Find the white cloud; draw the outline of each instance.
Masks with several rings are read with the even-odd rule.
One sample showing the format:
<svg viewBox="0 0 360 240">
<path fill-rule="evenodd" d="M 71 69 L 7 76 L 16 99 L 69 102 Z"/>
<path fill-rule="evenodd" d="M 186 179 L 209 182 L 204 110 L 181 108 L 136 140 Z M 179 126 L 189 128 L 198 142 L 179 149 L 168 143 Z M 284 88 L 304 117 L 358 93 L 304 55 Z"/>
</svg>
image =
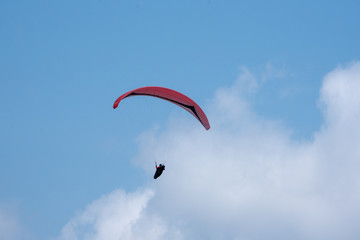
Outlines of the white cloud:
<svg viewBox="0 0 360 240">
<path fill-rule="evenodd" d="M 153 197 L 154 193 L 149 190 L 145 190 L 127 194 L 121 190 L 116 190 L 111 193 L 95 201 L 84 209 L 85 210 L 77 215 L 66 224 L 61 233 L 59 240 L 76 240 L 80 239 L 93 240 L 108 239 L 106 240 L 129 239 L 170 239 L 180 239 L 181 235 L 178 235 L 176 231 L 169 233 L 165 222 L 154 214 L 148 214 L 145 209 L 149 200 Z"/>
<path fill-rule="evenodd" d="M 360 63 L 354 63 L 348 66 L 337 68 L 326 76 L 323 83 L 320 100 L 324 109 L 325 121 L 321 130 L 314 135 L 314 140 L 307 142 L 298 142 L 291 139 L 289 132 L 278 123 L 262 119 L 254 113 L 244 96 L 258 87 L 259 77 L 245 69 L 234 86 L 218 90 L 207 111 L 212 127 L 209 132 L 194 124 L 186 124 L 188 120 L 176 118 L 171 120 L 165 131 L 151 130 L 139 137 L 140 151 L 135 161 L 151 176 L 154 170 L 150 160 L 165 162 L 167 167 L 163 176 L 148 185 L 148 190 L 141 190 L 132 194 L 117 191 L 93 203 L 64 227 L 61 239 L 145 239 L 188 239 L 358 239 L 360 235 L 358 224 L 360 217 L 360 149 L 357 145 L 360 141 L 360 127 L 358 122 L 360 110 L 360 72 Z M 247 89 L 246 93 L 240 89 Z"/>
<path fill-rule="evenodd" d="M 321 100 L 325 108 L 325 115 L 327 118 L 327 124 L 337 124 L 338 126 L 347 127 L 343 124 L 358 120 L 360 117 L 360 98 L 359 96 L 360 82 L 359 78 L 360 74 L 360 63 L 358 62 L 345 67 L 341 66 L 337 68 L 326 76 L 321 90 Z"/>
</svg>

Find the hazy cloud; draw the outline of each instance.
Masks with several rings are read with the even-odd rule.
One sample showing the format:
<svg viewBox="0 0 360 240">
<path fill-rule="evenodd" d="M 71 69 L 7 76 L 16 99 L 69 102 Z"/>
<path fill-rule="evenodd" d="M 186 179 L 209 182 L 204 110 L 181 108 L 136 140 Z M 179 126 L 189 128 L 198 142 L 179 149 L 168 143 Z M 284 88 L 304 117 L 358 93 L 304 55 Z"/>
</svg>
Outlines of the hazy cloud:
<svg viewBox="0 0 360 240">
<path fill-rule="evenodd" d="M 13 207 L 12 206 L 0 204 L 0 239 L 13 240 L 21 239 L 21 234 L 22 230 L 19 223 Z"/>
</svg>

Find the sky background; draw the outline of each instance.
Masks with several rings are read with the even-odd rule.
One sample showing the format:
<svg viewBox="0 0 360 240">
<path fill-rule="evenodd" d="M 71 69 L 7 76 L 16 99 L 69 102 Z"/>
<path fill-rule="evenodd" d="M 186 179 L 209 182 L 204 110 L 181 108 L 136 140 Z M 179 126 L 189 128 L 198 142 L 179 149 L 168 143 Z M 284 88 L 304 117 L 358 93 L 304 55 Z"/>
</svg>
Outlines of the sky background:
<svg viewBox="0 0 360 240">
<path fill-rule="evenodd" d="M 356 224 L 360 219 L 360 151 L 357 144 L 360 140 L 360 62 L 360 1 L 220 1 L 216 0 L 170 1 L 12 1 L 2 0 L 0 7 L 0 239 L 53 239 L 62 240 L 85 239 L 353 239 L 359 239 L 360 233 Z M 163 86 L 182 92 L 197 102 L 208 115 L 211 127 L 208 132 L 187 112 L 168 102 L 146 97 L 128 98 L 115 110 L 111 109 L 115 99 L 125 92 L 143 86 Z M 166 163 L 166 172 L 157 180 L 153 181 L 154 161 Z"/>
</svg>

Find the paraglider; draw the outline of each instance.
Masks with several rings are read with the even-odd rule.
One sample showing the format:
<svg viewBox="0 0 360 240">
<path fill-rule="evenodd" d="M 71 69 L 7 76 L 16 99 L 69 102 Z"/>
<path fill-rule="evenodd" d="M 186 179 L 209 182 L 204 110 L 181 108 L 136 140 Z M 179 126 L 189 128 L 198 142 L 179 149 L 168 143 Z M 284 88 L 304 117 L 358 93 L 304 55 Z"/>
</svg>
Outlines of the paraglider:
<svg viewBox="0 0 360 240">
<path fill-rule="evenodd" d="M 165 169 L 165 165 L 161 164 L 158 166 L 157 165 L 156 161 L 155 163 L 156 171 L 154 175 L 154 179 L 157 179 L 162 173 Z"/>
<path fill-rule="evenodd" d="M 135 89 L 125 93 L 118 98 L 116 100 L 113 105 L 113 108 L 116 109 L 121 101 L 127 97 L 136 96 L 147 96 L 156 97 L 173 103 L 179 106 L 187 111 L 195 117 L 203 126 L 206 130 L 210 130 L 210 125 L 206 115 L 197 103 L 196 103 L 191 99 L 185 95 L 174 90 L 162 87 L 157 87 L 154 86 L 150 87 L 143 87 Z M 165 165 L 161 164 L 158 167 L 155 162 L 156 170 L 154 175 L 154 179 L 157 179 L 162 173 L 165 169 Z"/>
</svg>

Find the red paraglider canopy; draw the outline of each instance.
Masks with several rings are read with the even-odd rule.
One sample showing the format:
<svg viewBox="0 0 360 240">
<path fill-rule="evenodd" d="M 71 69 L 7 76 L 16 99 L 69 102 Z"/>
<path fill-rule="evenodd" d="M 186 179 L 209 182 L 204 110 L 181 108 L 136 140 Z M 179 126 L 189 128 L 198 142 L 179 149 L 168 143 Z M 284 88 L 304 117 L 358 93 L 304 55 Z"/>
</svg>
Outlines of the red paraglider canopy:
<svg viewBox="0 0 360 240">
<path fill-rule="evenodd" d="M 131 96 L 139 96 L 137 95 L 150 96 L 160 98 L 171 102 L 181 107 L 186 110 L 199 120 L 201 124 L 205 127 L 206 130 L 210 129 L 210 125 L 206 116 L 202 109 L 191 99 L 183 94 L 168 88 L 160 87 L 140 87 L 142 88 L 135 89 L 121 95 L 114 103 L 113 108 L 117 108 L 121 100 Z"/>
</svg>

